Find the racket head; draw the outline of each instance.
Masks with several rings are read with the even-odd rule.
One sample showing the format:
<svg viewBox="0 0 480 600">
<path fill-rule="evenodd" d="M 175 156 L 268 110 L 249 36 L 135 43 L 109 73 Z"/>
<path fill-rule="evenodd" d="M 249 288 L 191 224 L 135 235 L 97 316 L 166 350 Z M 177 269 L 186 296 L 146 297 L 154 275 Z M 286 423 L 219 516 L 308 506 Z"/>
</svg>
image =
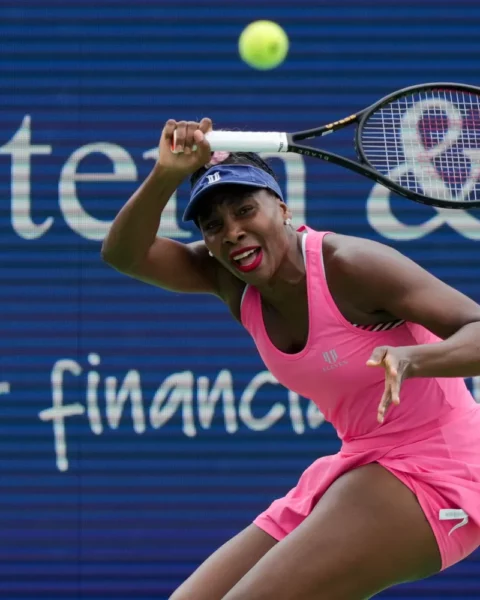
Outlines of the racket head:
<svg viewBox="0 0 480 600">
<path fill-rule="evenodd" d="M 405 196 L 416 201 L 438 207 L 464 209 L 480 207 L 480 88 L 465 84 L 439 82 L 408 87 L 383 98 L 362 112 L 355 137 L 355 144 L 358 157 L 363 163 L 402 188 Z"/>
</svg>

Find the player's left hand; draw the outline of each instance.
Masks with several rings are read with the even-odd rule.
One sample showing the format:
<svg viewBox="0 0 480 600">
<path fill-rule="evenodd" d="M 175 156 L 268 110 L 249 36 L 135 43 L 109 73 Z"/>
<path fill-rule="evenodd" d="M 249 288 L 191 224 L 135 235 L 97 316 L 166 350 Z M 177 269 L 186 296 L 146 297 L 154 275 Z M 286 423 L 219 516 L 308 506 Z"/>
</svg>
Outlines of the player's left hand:
<svg viewBox="0 0 480 600">
<path fill-rule="evenodd" d="M 380 346 L 375 348 L 366 365 L 372 367 L 383 367 L 385 370 L 385 389 L 378 408 L 377 419 L 379 423 L 383 423 L 386 412 L 392 404 L 397 405 L 400 403 L 400 390 L 402 383 L 409 375 L 409 368 L 411 364 L 409 353 L 409 348 L 403 347 Z"/>
</svg>

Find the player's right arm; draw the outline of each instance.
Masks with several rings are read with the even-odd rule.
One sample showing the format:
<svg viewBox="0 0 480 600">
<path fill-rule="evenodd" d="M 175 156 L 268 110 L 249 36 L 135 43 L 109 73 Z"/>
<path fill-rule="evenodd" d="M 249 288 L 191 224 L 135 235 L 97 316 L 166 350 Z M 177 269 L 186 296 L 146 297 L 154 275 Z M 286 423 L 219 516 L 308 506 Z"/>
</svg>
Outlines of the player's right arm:
<svg viewBox="0 0 480 600">
<path fill-rule="evenodd" d="M 102 245 L 102 258 L 116 270 L 143 281 L 169 290 L 181 292 L 200 292 L 220 295 L 218 269 L 220 265 L 208 255 L 208 250 L 203 242 L 185 244 L 166 238 L 158 238 L 157 234 L 163 210 L 172 195 L 185 178 L 210 160 L 211 150 L 203 135 L 213 127 L 210 119 L 202 119 L 201 123 L 169 120 L 164 127 L 159 146 L 159 157 L 151 173 L 118 213 Z M 176 150 L 185 149 L 182 154 L 174 154 L 170 151 L 174 130 L 177 137 Z M 192 153 L 191 148 L 195 142 L 197 150 Z"/>
</svg>

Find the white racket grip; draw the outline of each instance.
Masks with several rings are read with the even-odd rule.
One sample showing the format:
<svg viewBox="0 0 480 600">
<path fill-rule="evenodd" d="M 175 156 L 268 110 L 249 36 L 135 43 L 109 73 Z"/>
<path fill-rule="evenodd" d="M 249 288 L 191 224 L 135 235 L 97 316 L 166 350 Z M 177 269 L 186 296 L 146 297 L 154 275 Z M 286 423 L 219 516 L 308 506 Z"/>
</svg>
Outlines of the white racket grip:
<svg viewBox="0 0 480 600">
<path fill-rule="evenodd" d="M 288 148 L 287 134 L 279 132 L 254 132 L 232 131 L 211 131 L 205 135 L 211 147 L 212 151 L 251 152 L 286 152 Z"/>
<path fill-rule="evenodd" d="M 279 132 L 254 132 L 232 131 L 211 131 L 206 134 L 206 138 L 210 145 L 212 151 L 249 152 L 288 152 L 288 145 L 287 134 Z M 172 148 L 172 152 L 176 153 L 175 147 L 176 143 L 176 136 L 174 131 L 174 136 Z M 191 150 L 196 150 L 195 144 Z"/>
</svg>

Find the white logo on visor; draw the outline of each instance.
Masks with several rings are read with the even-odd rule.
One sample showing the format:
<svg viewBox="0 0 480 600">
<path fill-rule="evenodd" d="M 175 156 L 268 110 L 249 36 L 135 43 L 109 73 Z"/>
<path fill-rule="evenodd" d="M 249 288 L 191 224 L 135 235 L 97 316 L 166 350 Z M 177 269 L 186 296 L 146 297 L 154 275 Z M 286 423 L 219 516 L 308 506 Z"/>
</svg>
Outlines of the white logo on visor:
<svg viewBox="0 0 480 600">
<path fill-rule="evenodd" d="M 218 172 L 215 173 L 211 175 L 207 175 L 207 180 L 209 185 L 219 181 L 221 177 L 220 173 Z"/>
</svg>

